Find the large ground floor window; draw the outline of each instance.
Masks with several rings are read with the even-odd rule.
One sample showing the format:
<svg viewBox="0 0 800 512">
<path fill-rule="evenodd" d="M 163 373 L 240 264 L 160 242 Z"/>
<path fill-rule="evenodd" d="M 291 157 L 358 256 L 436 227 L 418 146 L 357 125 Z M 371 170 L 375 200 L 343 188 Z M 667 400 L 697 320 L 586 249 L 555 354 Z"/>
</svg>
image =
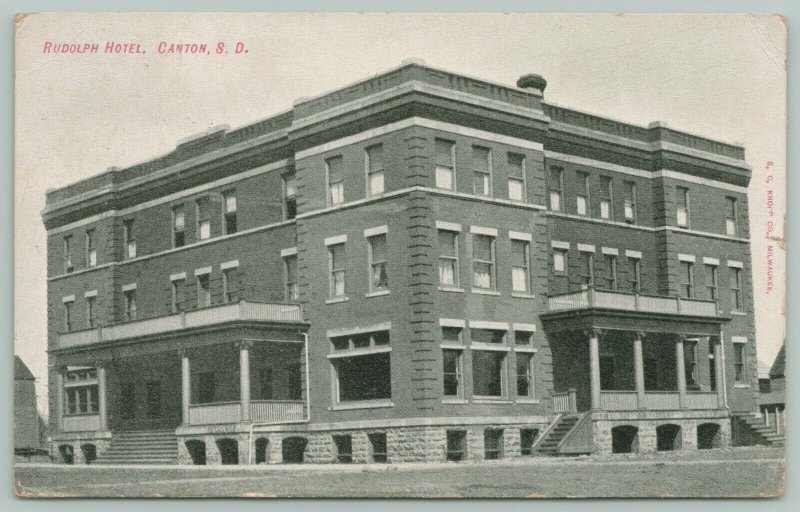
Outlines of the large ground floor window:
<svg viewBox="0 0 800 512">
<path fill-rule="evenodd" d="M 338 357 L 333 362 L 337 379 L 338 401 L 344 402 L 385 399 L 391 399 L 391 369 L 389 352 L 355 356 Z"/>
<path fill-rule="evenodd" d="M 71 415 L 82 414 L 97 414 L 99 410 L 98 390 L 98 386 L 96 369 L 91 368 L 67 372 L 65 376 L 64 403 L 65 409 L 65 414 Z"/>
<path fill-rule="evenodd" d="M 504 397 L 505 381 L 505 372 L 504 368 L 505 364 L 506 353 L 501 351 L 491 351 L 473 350 L 472 354 L 473 394 L 477 396 L 494 397 Z"/>
</svg>

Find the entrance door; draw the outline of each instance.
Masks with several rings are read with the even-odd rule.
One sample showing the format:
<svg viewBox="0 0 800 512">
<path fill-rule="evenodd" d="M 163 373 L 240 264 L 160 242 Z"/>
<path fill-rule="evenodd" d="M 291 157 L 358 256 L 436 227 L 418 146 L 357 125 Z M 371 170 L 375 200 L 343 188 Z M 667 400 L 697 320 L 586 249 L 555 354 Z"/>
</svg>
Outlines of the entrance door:
<svg viewBox="0 0 800 512">
<path fill-rule="evenodd" d="M 161 391 L 161 380 L 152 380 L 147 382 L 146 389 L 146 415 L 148 419 L 156 419 L 161 418 L 162 414 Z"/>
</svg>

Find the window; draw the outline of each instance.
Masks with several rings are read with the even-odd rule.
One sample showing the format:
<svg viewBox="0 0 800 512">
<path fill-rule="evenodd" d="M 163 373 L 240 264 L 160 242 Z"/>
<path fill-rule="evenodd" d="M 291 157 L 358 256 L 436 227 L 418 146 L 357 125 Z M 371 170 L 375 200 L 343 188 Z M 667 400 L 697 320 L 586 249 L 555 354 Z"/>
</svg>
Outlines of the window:
<svg viewBox="0 0 800 512">
<path fill-rule="evenodd" d="M 70 273 L 74 270 L 74 266 L 72 258 L 72 235 L 68 235 L 63 238 L 64 262 L 64 270 L 66 273 Z"/>
<path fill-rule="evenodd" d="M 697 381 L 697 342 L 692 340 L 686 340 L 684 343 L 684 357 L 685 377 L 686 383 L 688 387 L 697 389 L 699 387 Z"/>
<path fill-rule="evenodd" d="M 613 201 L 613 187 L 611 178 L 606 176 L 600 176 L 600 217 L 603 219 L 608 219 L 613 220 L 613 211 L 612 207 Z"/>
<path fill-rule="evenodd" d="M 131 321 L 136 320 L 137 316 L 136 290 L 128 290 L 124 292 L 125 310 L 125 321 Z"/>
<path fill-rule="evenodd" d="M 678 186 L 676 187 L 677 203 L 676 215 L 677 225 L 681 227 L 690 227 L 690 213 L 689 192 L 688 188 Z"/>
<path fill-rule="evenodd" d="M 563 249 L 553 249 L 553 268 L 554 272 L 563 273 L 567 273 L 567 250 Z"/>
<path fill-rule="evenodd" d="M 211 304 L 210 274 L 207 273 L 196 276 L 197 286 L 197 307 L 200 308 L 211 306 Z"/>
<path fill-rule="evenodd" d="M 578 171 L 577 176 L 576 210 L 579 215 L 587 215 L 589 208 L 589 174 L 584 172 Z"/>
<path fill-rule="evenodd" d="M 557 167 L 550 168 L 548 187 L 549 185 L 549 193 L 550 209 L 554 211 L 561 211 L 562 209 L 563 188 L 562 169 Z"/>
<path fill-rule="evenodd" d="M 370 446 L 370 449 L 373 462 L 380 463 L 384 463 L 388 461 L 387 436 L 385 432 L 373 432 L 367 434 Z"/>
<path fill-rule="evenodd" d="M 85 239 L 86 255 L 86 263 L 87 267 L 93 267 L 97 265 L 97 252 L 95 244 L 95 229 L 90 229 L 86 231 Z"/>
<path fill-rule="evenodd" d="M 745 353 L 746 343 L 735 342 L 733 343 L 734 355 L 734 362 L 735 384 L 746 384 L 747 378 Z"/>
<path fill-rule="evenodd" d="M 68 332 L 72 331 L 73 327 L 72 314 L 74 303 L 72 300 L 63 302 L 63 310 L 64 328 L 64 332 Z"/>
<path fill-rule="evenodd" d="M 693 263 L 688 261 L 680 261 L 681 279 L 681 284 L 682 298 L 694 298 L 694 280 Z"/>
<path fill-rule="evenodd" d="M 439 285 L 455 287 L 459 286 L 458 247 L 458 233 L 452 231 L 438 230 L 439 254 Z"/>
<path fill-rule="evenodd" d="M 352 445 L 352 437 L 349 435 L 333 435 L 332 437 L 336 448 L 337 456 L 337 462 L 342 463 L 352 463 L 353 459 L 352 452 L 353 452 Z"/>
<path fill-rule="evenodd" d="M 443 393 L 445 397 L 459 397 L 463 396 L 463 381 L 462 350 L 454 349 L 443 349 Z"/>
<path fill-rule="evenodd" d="M 533 331 L 527 331 L 515 330 L 515 346 L 529 346 L 532 344 L 533 336 Z"/>
<path fill-rule="evenodd" d="M 525 456 L 529 456 L 534 454 L 534 446 L 539 433 L 538 429 L 532 428 L 524 428 L 520 430 L 520 439 L 521 455 Z"/>
<path fill-rule="evenodd" d="M 389 352 L 382 352 L 374 354 L 334 358 L 333 363 L 337 380 L 338 402 L 391 399 L 391 379 L 390 356 Z"/>
<path fill-rule="evenodd" d="M 506 331 L 495 329 L 489 329 L 473 328 L 469 330 L 472 343 L 497 344 L 505 344 Z"/>
<path fill-rule="evenodd" d="M 449 190 L 455 190 L 454 144 L 452 142 L 436 139 L 435 144 L 435 184 L 437 188 Z"/>
<path fill-rule="evenodd" d="M 173 225 L 173 247 L 181 247 L 185 245 L 185 212 L 183 204 L 174 207 L 172 211 Z"/>
<path fill-rule="evenodd" d="M 718 300 L 718 282 L 717 265 L 705 265 L 706 286 L 708 298 L 711 300 Z"/>
<path fill-rule="evenodd" d="M 98 388 L 96 368 L 86 369 L 69 371 L 65 373 L 64 385 L 65 415 L 96 414 L 99 412 Z"/>
<path fill-rule="evenodd" d="M 487 460 L 494 460 L 502 458 L 503 454 L 503 429 L 484 429 L 484 458 Z"/>
<path fill-rule="evenodd" d="M 134 220 L 131 219 L 124 221 L 123 225 L 125 248 L 125 258 L 135 258 L 137 254 L 137 247 L 135 238 L 134 225 Z"/>
<path fill-rule="evenodd" d="M 475 195 L 488 196 L 492 196 L 492 181 L 491 158 L 491 151 L 487 148 L 472 146 L 472 153 L 473 177 L 473 192 Z"/>
<path fill-rule="evenodd" d="M 741 269 L 737 268 L 729 267 L 729 276 L 733 311 L 743 311 L 744 308 L 741 285 Z"/>
<path fill-rule="evenodd" d="M 86 297 L 87 309 L 87 325 L 89 328 L 93 328 L 97 326 L 96 309 L 96 296 Z"/>
<path fill-rule="evenodd" d="M 520 154 L 508 153 L 507 159 L 508 165 L 508 196 L 510 200 L 519 201 L 526 201 L 526 192 L 525 179 L 526 173 L 525 156 Z"/>
<path fill-rule="evenodd" d="M 328 184 L 328 205 L 336 205 L 344 202 L 343 192 L 344 194 L 343 159 L 340 155 L 326 160 L 326 165 Z"/>
<path fill-rule="evenodd" d="M 199 199 L 196 201 L 197 231 L 199 240 L 205 240 L 211 238 L 210 209 L 210 201 L 208 197 Z"/>
<path fill-rule="evenodd" d="M 505 373 L 504 369 L 505 365 L 506 352 L 500 351 L 478 350 L 472 349 L 472 356 L 473 390 L 474 395 L 484 397 L 503 397 L 505 385 Z"/>
<path fill-rule="evenodd" d="M 389 283 L 387 269 L 387 243 L 386 234 L 380 234 L 368 238 L 370 271 L 370 292 L 389 290 Z"/>
<path fill-rule="evenodd" d="M 709 349 L 708 356 L 709 366 L 710 388 L 711 391 L 717 391 L 717 380 L 715 359 L 714 348 L 714 342 L 709 338 Z"/>
<path fill-rule="evenodd" d="M 614 291 L 616 291 L 618 282 L 617 277 L 617 256 L 610 254 L 606 254 L 604 257 L 606 265 L 606 269 L 607 275 L 606 279 L 607 283 L 607 289 Z"/>
<path fill-rule="evenodd" d="M 237 300 L 238 278 L 237 267 L 231 267 L 229 268 L 222 269 L 222 277 L 223 299 L 224 303 L 236 302 Z"/>
<path fill-rule="evenodd" d="M 297 255 L 292 255 L 284 258 L 285 272 L 286 279 L 285 300 L 289 302 L 295 302 L 299 301 L 299 284 L 298 280 Z"/>
<path fill-rule="evenodd" d="M 529 242 L 524 240 L 511 240 L 512 250 L 512 291 L 523 293 L 530 293 L 530 277 L 529 270 L 530 266 L 529 257 Z"/>
<path fill-rule="evenodd" d="M 180 312 L 183 308 L 184 297 L 183 296 L 183 291 L 185 280 L 183 279 L 175 279 L 171 281 L 172 308 L 172 312 L 176 313 Z"/>
<path fill-rule="evenodd" d="M 581 262 L 581 280 L 583 288 L 586 288 L 594 285 L 594 252 L 580 252 Z"/>
<path fill-rule="evenodd" d="M 624 191 L 624 211 L 625 221 L 628 223 L 636 223 L 636 217 L 637 211 L 636 202 L 637 204 L 636 184 L 630 181 L 626 181 Z"/>
<path fill-rule="evenodd" d="M 223 222 L 224 234 L 229 235 L 237 232 L 237 197 L 235 191 L 228 191 L 223 193 L 224 212 L 223 217 Z"/>
<path fill-rule="evenodd" d="M 216 400 L 216 395 L 215 376 L 214 372 L 200 372 L 198 375 L 198 403 L 202 404 L 211 403 Z"/>
<path fill-rule="evenodd" d="M 283 175 L 283 189 L 284 211 L 284 219 L 288 220 L 296 218 L 297 213 L 296 188 L 295 173 Z"/>
<path fill-rule="evenodd" d="M 381 194 L 385 191 L 384 168 L 384 156 L 383 145 L 380 144 L 366 148 L 367 187 L 367 195 L 372 196 Z"/>
<path fill-rule="evenodd" d="M 533 353 L 516 352 L 516 376 L 517 396 L 523 398 L 534 398 L 533 373 L 532 365 L 533 361 Z"/>
<path fill-rule="evenodd" d="M 330 298 L 344 297 L 346 289 L 345 284 L 345 244 L 341 243 L 332 245 L 328 247 L 329 253 L 330 277 Z"/>
<path fill-rule="evenodd" d="M 494 272 L 495 258 L 495 240 L 493 236 L 475 234 L 473 237 L 473 286 L 477 288 L 486 289 L 495 289 L 495 276 Z"/>
<path fill-rule="evenodd" d="M 732 236 L 738 236 L 737 203 L 736 198 L 726 197 L 726 234 Z"/>
<path fill-rule="evenodd" d="M 637 293 L 641 292 L 641 260 L 638 258 L 628 258 L 629 263 L 630 267 L 630 273 L 629 273 L 631 289 L 632 292 Z"/>
<path fill-rule="evenodd" d="M 274 389 L 274 376 L 272 367 L 264 367 L 259 370 L 259 384 L 260 398 L 263 400 L 270 400 L 275 398 Z"/>
<path fill-rule="evenodd" d="M 446 430 L 446 457 L 448 461 L 458 461 L 465 460 L 467 456 L 467 449 L 466 430 Z"/>
<path fill-rule="evenodd" d="M 460 345 L 462 342 L 462 330 L 460 327 L 456 327 L 444 326 L 442 329 L 442 342 L 446 344 L 453 344 Z"/>
</svg>

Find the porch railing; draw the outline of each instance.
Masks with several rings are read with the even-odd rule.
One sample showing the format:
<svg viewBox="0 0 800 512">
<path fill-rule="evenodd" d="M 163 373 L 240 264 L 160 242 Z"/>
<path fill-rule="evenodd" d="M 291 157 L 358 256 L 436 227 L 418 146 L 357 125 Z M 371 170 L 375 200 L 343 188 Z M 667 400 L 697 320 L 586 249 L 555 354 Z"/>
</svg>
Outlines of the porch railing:
<svg viewBox="0 0 800 512">
<path fill-rule="evenodd" d="M 677 392 L 647 392 L 645 395 L 645 408 L 651 410 L 675 410 L 680 409 L 680 394 Z"/>
<path fill-rule="evenodd" d="M 62 431 L 67 432 L 74 432 L 95 431 L 100 430 L 100 419 L 99 414 L 88 414 L 90 415 L 63 416 L 62 421 Z"/>
<path fill-rule="evenodd" d="M 637 394 L 635 391 L 610 391 L 606 392 L 601 392 L 601 410 L 620 411 L 625 411 L 636 410 L 639 408 Z"/>
<path fill-rule="evenodd" d="M 600 308 L 616 310 L 689 315 L 693 316 L 716 317 L 718 313 L 717 302 L 710 300 L 686 299 L 678 297 L 654 296 L 602 290 L 590 289 L 555 295 L 548 297 L 548 311 L 558 311 Z"/>
<path fill-rule="evenodd" d="M 601 410 L 618 411 L 631 411 L 640 409 L 636 391 L 601 391 Z M 672 391 L 647 391 L 644 396 L 645 401 L 641 409 L 652 410 L 681 410 L 680 393 Z M 691 410 L 716 409 L 720 407 L 717 392 L 690 392 L 686 394 L 685 408 Z"/>
<path fill-rule="evenodd" d="M 188 328 L 208 326 L 233 321 L 297 322 L 304 320 L 301 306 L 297 304 L 265 303 L 251 302 L 242 300 L 236 303 L 226 304 L 153 318 L 116 324 L 79 331 L 63 333 L 59 336 L 59 346 L 63 348 L 144 336 L 176 331 Z"/>
<path fill-rule="evenodd" d="M 303 420 L 305 409 L 304 402 L 299 400 L 256 400 L 250 402 L 250 417 L 252 422 L 294 422 Z M 239 401 L 192 405 L 189 409 L 189 425 L 225 424 L 234 423 L 241 421 L 241 405 Z"/>
<path fill-rule="evenodd" d="M 691 392 L 686 394 L 686 404 L 688 409 L 715 409 L 719 407 L 719 401 L 717 393 L 699 392 Z"/>
<path fill-rule="evenodd" d="M 577 404 L 576 389 L 571 389 L 565 392 L 554 392 L 552 396 L 554 413 L 558 414 L 573 413 L 577 412 Z"/>
</svg>

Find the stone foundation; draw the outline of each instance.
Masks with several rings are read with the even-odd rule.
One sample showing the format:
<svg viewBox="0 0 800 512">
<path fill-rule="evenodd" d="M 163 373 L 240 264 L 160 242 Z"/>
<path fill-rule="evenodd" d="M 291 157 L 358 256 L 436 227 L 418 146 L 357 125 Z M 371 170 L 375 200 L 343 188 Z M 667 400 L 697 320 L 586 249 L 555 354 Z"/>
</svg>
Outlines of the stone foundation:
<svg viewBox="0 0 800 512">
<path fill-rule="evenodd" d="M 84 432 L 78 433 L 63 434 L 51 440 L 50 445 L 50 457 L 56 462 L 62 464 L 68 463 L 64 458 L 61 451 L 61 446 L 68 446 L 72 449 L 73 459 L 72 464 L 86 464 L 91 462 L 86 459 L 84 448 L 90 445 L 95 446 L 95 456 L 98 457 L 109 449 L 111 436 L 110 432 Z"/>
<path fill-rule="evenodd" d="M 698 450 L 698 426 L 705 424 L 714 424 L 719 426 L 718 447 L 731 446 L 731 424 L 729 418 L 649 418 L 645 419 L 629 418 L 614 418 L 609 414 L 609 418 L 594 420 L 592 426 L 595 449 L 594 453 L 603 455 L 613 453 L 613 440 L 612 429 L 616 427 L 629 426 L 637 428 L 636 445 L 632 451 L 634 453 L 653 453 L 658 451 L 657 428 L 663 425 L 677 425 L 680 429 L 680 437 L 673 450 Z"/>
</svg>

